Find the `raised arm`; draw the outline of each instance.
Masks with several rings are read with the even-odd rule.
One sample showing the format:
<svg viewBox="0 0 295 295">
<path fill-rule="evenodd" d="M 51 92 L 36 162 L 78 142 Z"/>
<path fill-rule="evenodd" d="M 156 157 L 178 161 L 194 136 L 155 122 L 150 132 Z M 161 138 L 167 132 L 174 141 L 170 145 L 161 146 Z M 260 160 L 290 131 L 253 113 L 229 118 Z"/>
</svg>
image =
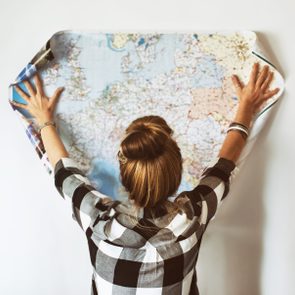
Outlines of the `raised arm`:
<svg viewBox="0 0 295 295">
<path fill-rule="evenodd" d="M 212 161 L 203 171 L 201 175 L 199 184 L 193 190 L 183 192 L 190 200 L 194 209 L 195 215 L 199 217 L 200 224 L 206 224 L 213 219 L 222 200 L 226 197 L 229 192 L 230 186 L 230 177 L 233 171 L 236 167 L 236 162 L 239 158 L 240 154 L 246 143 L 246 141 L 241 132 L 236 130 L 231 130 L 227 134 L 222 146 L 216 159 L 212 159 Z M 279 91 L 279 89 L 269 90 L 268 89 L 274 73 L 269 72 L 269 67 L 265 66 L 259 74 L 259 64 L 255 63 L 253 66 L 249 82 L 244 86 L 237 76 L 232 77 L 240 103 L 236 114 L 233 121 L 244 125 L 251 129 L 252 121 L 255 114 L 260 108 L 263 103 Z"/>
<path fill-rule="evenodd" d="M 54 170 L 54 182 L 58 191 L 63 198 L 68 197 L 71 201 L 73 214 L 72 216 L 78 223 L 83 230 L 87 232 L 87 235 L 91 234 L 94 227 L 101 228 L 101 222 L 103 224 L 110 218 L 114 212 L 110 210 L 116 205 L 118 201 L 114 201 L 107 196 L 96 190 L 92 185 L 90 181 L 82 171 L 74 160 L 70 158 L 60 137 L 53 125 L 49 125 L 41 129 L 41 137 L 50 162 Z M 35 117 L 40 127 L 44 122 L 53 121 L 55 106 L 63 88 L 58 88 L 50 99 L 45 95 L 40 77 L 36 74 L 34 78 L 36 90 L 28 81 L 24 81 L 24 83 L 30 95 L 30 96 L 18 86 L 15 86 L 18 93 L 23 97 L 27 104 L 12 102 L 11 103 L 27 110 Z M 100 229 L 101 237 L 105 238 L 103 230 Z"/>
<path fill-rule="evenodd" d="M 235 74 L 232 78 L 239 100 L 238 110 L 233 121 L 244 125 L 251 129 L 254 115 L 258 112 L 262 104 L 278 92 L 279 88 L 272 90 L 268 89 L 273 77 L 273 72 L 269 71 L 269 66 L 265 65 L 259 74 L 259 63 L 255 63 L 253 66 L 249 81 L 245 86 L 243 84 Z M 246 143 L 245 139 L 242 137 L 240 132 L 235 130 L 231 130 L 226 137 L 219 153 L 219 156 L 230 160 L 236 163 Z"/>
<path fill-rule="evenodd" d="M 24 104 L 18 103 L 11 101 L 12 104 L 25 109 L 29 111 L 31 115 L 35 117 L 38 124 L 40 126 L 44 123 L 49 121 L 53 121 L 54 116 L 54 112 L 58 99 L 64 88 L 62 87 L 57 88 L 54 94 L 50 97 L 46 96 L 43 88 L 42 81 L 37 72 L 34 77 L 35 90 L 28 80 L 25 80 L 24 83 L 30 95 L 30 96 L 17 85 L 15 85 L 15 89 L 20 95 L 28 104 Z M 57 162 L 63 157 L 68 157 L 68 152 L 67 152 L 63 143 L 54 126 L 53 125 L 49 125 L 41 129 L 41 134 L 42 140 L 50 162 L 53 168 L 54 169 Z"/>
</svg>

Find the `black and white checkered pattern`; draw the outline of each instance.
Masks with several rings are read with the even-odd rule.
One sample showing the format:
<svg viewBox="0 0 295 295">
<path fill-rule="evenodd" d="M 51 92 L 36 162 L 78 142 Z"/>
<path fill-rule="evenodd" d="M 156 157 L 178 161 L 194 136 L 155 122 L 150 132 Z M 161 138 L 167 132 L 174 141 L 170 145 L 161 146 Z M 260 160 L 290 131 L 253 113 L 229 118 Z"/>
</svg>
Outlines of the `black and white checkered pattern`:
<svg viewBox="0 0 295 295">
<path fill-rule="evenodd" d="M 91 261 L 93 268 L 91 295 L 100 294 L 106 295 L 113 294 L 127 295 L 160 294 L 178 295 L 185 294 L 199 294 L 197 284 L 196 266 L 201 240 L 209 221 L 214 218 L 218 207 L 229 191 L 231 177 L 236 166 L 234 162 L 220 157 L 215 158 L 203 171 L 198 185 L 192 191 L 184 191 L 175 198 L 173 202 L 180 202 L 182 210 L 171 215 L 167 213 L 164 207 L 159 207 L 154 218 L 150 214 L 149 210 L 142 208 L 137 219 L 133 213 L 132 201 L 109 200 L 109 197 L 96 190 L 74 160 L 68 157 L 63 157 L 57 163 L 54 170 L 55 186 L 63 198 L 68 197 L 71 201 L 73 212 L 73 216 L 85 233 L 88 241 Z M 149 226 L 153 230 L 147 230 L 139 225 Z M 135 226 L 133 220 L 138 221 Z"/>
</svg>

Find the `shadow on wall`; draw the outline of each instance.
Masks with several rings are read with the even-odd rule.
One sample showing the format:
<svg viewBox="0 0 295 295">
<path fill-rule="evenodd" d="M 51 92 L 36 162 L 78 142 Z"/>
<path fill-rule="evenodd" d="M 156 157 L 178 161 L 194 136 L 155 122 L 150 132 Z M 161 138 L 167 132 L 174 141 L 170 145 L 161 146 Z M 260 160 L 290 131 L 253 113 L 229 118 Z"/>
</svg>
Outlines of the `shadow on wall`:
<svg viewBox="0 0 295 295">
<path fill-rule="evenodd" d="M 238 295 L 247 294 L 260 294 L 260 269 L 262 253 L 263 239 L 262 241 L 264 211 L 262 201 L 265 165 L 267 161 L 266 157 L 260 157 L 252 154 L 253 156 L 247 162 L 237 178 L 235 184 L 232 185 L 230 193 L 222 204 L 216 217 L 208 227 L 202 242 L 198 267 L 200 294 Z M 255 166 L 255 173 L 252 171 Z"/>
<path fill-rule="evenodd" d="M 264 187 L 268 185 L 265 180 L 265 174 L 268 168 L 267 165 L 272 159 L 272 147 L 265 142 L 265 138 L 269 131 L 282 99 L 283 95 L 281 98 L 271 110 L 271 113 L 256 143 L 256 148 L 252 151 L 231 187 L 230 192 L 222 204 L 218 211 L 215 219 L 211 220 L 203 239 L 200 251 L 199 260 L 197 264 L 198 284 L 201 295 L 260 295 L 262 265 L 263 261 L 265 208 L 268 201 L 268 196 L 264 194 Z"/>
</svg>

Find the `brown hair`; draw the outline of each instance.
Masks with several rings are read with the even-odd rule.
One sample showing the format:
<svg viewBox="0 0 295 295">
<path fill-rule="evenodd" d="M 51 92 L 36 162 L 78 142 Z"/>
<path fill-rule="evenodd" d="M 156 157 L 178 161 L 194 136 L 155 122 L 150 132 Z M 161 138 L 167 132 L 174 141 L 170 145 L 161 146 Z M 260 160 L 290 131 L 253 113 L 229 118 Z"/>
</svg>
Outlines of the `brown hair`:
<svg viewBox="0 0 295 295">
<path fill-rule="evenodd" d="M 131 123 L 126 130 L 125 138 L 122 140 L 118 156 L 120 160 L 120 173 L 121 181 L 127 192 L 129 192 L 129 199 L 133 200 L 134 205 L 138 208 L 142 207 L 149 208 L 154 208 L 157 204 L 165 203 L 168 197 L 176 193 L 181 181 L 183 160 L 181 155 L 181 151 L 172 135 L 173 131 L 162 117 L 153 115 L 138 118 Z M 122 161 L 122 158 L 127 161 Z"/>
</svg>

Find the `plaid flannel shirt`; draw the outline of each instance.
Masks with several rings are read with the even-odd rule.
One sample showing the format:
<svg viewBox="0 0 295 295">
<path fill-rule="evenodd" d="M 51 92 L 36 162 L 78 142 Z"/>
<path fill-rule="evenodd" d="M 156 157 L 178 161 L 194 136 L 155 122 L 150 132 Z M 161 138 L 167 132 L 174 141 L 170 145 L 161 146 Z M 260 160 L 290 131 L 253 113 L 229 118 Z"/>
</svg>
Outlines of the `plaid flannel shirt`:
<svg viewBox="0 0 295 295">
<path fill-rule="evenodd" d="M 132 212 L 132 201 L 128 200 L 124 201 L 112 200 L 107 196 L 96 190 L 74 160 L 68 157 L 63 157 L 57 163 L 54 169 L 55 186 L 62 197 L 68 197 L 72 206 L 73 218 L 85 233 L 87 238 L 93 271 L 91 282 L 91 295 L 128 294 L 140 295 L 147 294 L 167 294 L 171 295 L 198 294 L 196 266 L 201 240 L 209 221 L 213 219 L 222 200 L 228 194 L 233 170 L 237 168 L 234 162 L 224 158 L 217 157 L 203 170 L 198 184 L 194 189 L 180 193 L 173 201 L 181 204 L 181 210 L 172 215 L 160 206 L 152 217 L 148 209 L 142 208 L 136 220 Z M 147 230 L 138 225 L 150 226 L 153 230 Z"/>
</svg>

